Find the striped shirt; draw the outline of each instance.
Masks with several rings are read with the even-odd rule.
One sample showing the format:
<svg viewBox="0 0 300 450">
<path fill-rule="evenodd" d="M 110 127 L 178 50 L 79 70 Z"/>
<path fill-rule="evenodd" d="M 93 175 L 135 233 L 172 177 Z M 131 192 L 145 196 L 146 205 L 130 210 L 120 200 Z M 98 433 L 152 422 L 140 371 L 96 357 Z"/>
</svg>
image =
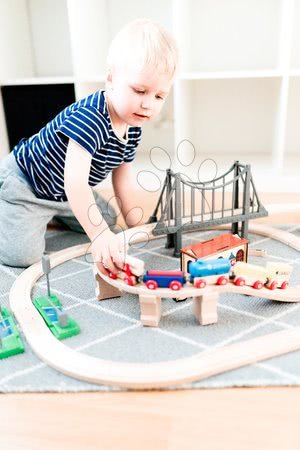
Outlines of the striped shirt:
<svg viewBox="0 0 300 450">
<path fill-rule="evenodd" d="M 92 159 L 89 177 L 89 185 L 94 186 L 106 178 L 110 172 L 124 162 L 131 162 L 135 158 L 136 148 L 141 138 L 141 127 L 128 127 L 126 139 L 120 139 L 113 131 L 107 104 L 105 98 L 104 91 L 98 91 L 93 94 L 68 106 L 36 134 L 28 139 L 23 139 L 14 147 L 13 151 L 17 164 L 28 179 L 37 197 L 57 201 L 66 201 L 67 199 L 64 189 L 64 171 L 66 152 L 69 139 L 72 139 L 92 155 Z"/>
</svg>

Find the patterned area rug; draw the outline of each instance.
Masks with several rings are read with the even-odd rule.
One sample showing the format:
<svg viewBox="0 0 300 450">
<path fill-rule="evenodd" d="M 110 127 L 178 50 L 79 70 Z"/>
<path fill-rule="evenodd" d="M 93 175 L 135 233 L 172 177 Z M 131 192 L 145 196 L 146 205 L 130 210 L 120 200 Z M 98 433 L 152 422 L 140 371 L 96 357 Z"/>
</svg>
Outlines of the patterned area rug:
<svg viewBox="0 0 300 450">
<path fill-rule="evenodd" d="M 218 307 L 218 324 L 201 326 L 193 316 L 191 299 L 177 303 L 171 299 L 164 299 L 162 303 L 162 315 L 159 328 L 142 327 L 138 317 L 140 311 L 137 296 L 124 293 L 124 297 L 98 302 L 95 297 L 95 286 L 91 264 L 84 256 L 66 263 L 52 270 L 50 277 L 51 291 L 59 297 L 65 309 L 81 326 L 81 334 L 63 341 L 65 345 L 84 353 L 108 360 L 131 362 L 153 362 L 164 361 L 187 357 L 199 352 L 270 333 L 299 326 L 300 318 L 300 304 L 283 303 L 260 298 L 229 293 L 221 295 Z M 120 388 L 86 383 L 64 375 L 49 367 L 32 352 L 21 330 L 26 352 L 0 361 L 0 392 L 66 392 L 120 390 Z M 293 386 L 300 385 L 300 352 L 295 352 L 203 380 L 183 385 L 179 388 L 201 388 L 247 386 Z M 248 262 L 263 265 L 268 261 L 280 261 L 292 263 L 294 267 L 290 284 L 299 284 L 300 276 L 300 253 L 274 240 L 249 234 L 250 247 L 267 250 L 267 258 L 250 257 Z M 165 239 L 159 239 L 146 244 L 139 244 L 129 250 L 131 254 L 144 260 L 146 269 L 179 269 L 179 259 L 172 257 L 172 249 L 165 249 Z M 72 232 L 63 231 L 47 233 L 47 251 L 51 252 L 87 241 L 85 236 Z M 10 288 L 22 269 L 0 266 L 0 301 L 2 306 L 8 307 L 8 297 Z M 184 246 L 212 237 L 225 232 L 207 231 L 184 235 Z M 33 290 L 33 298 L 46 294 L 46 280 L 42 277 Z M 300 237 L 300 225 L 279 227 L 291 232 Z"/>
</svg>

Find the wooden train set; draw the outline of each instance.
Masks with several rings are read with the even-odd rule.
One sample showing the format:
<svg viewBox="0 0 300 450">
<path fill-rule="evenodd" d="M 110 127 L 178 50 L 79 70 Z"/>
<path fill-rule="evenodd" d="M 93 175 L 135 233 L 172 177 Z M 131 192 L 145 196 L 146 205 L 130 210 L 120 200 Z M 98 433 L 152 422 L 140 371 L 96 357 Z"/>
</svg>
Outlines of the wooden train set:
<svg viewBox="0 0 300 450">
<path fill-rule="evenodd" d="M 43 274 L 41 264 L 35 264 L 23 272 L 14 283 L 10 293 L 10 306 L 34 352 L 50 366 L 66 374 L 79 379 L 101 384 L 108 384 L 140 389 L 169 386 L 200 379 L 255 362 L 300 349 L 300 327 L 282 331 L 228 346 L 221 349 L 207 351 L 188 358 L 162 363 L 141 364 L 119 363 L 95 358 L 71 349 L 55 338 L 46 326 L 43 319 L 34 306 L 31 299 L 31 290 L 35 283 Z M 286 289 L 270 289 L 266 287 L 258 289 L 248 286 L 237 286 L 232 283 L 221 285 L 209 285 L 202 289 L 193 286 L 175 290 L 163 287 L 152 291 L 145 286 L 135 285 L 131 286 L 122 280 L 110 278 L 97 273 L 96 277 L 100 285 L 100 296 L 107 298 L 122 290 L 139 295 L 141 307 L 141 319 L 154 318 L 159 322 L 161 298 L 166 297 L 180 298 L 193 296 L 196 316 L 202 324 L 215 322 L 217 301 L 220 293 L 226 291 L 258 296 L 285 302 L 300 302 L 300 285 Z M 250 225 L 249 231 L 274 238 L 299 251 L 300 251 L 300 240 L 287 232 L 280 231 L 270 227 L 259 225 Z M 86 254 L 89 244 L 84 244 L 51 255 L 51 266 L 54 267 L 73 258 Z M 127 241 L 134 243 L 140 241 L 139 236 L 147 236 L 152 239 L 153 224 L 125 231 Z M 155 326 L 159 323 L 148 323 Z"/>
<path fill-rule="evenodd" d="M 280 292 L 269 292 L 278 288 L 284 290 L 288 287 L 292 266 L 286 263 L 274 263 L 268 262 L 265 267 L 247 263 L 241 261 L 232 263 L 229 259 L 222 256 L 216 259 L 199 259 L 192 261 L 188 261 L 185 270 L 145 270 L 143 261 L 127 255 L 124 268 L 116 274 L 111 273 L 106 277 L 98 272 L 94 265 L 95 276 L 98 286 L 96 293 L 98 300 L 104 300 L 122 295 L 122 290 L 138 295 L 141 313 L 140 320 L 144 326 L 158 326 L 161 314 L 161 299 L 165 297 L 171 297 L 176 301 L 183 301 L 189 297 L 193 298 L 195 316 L 201 325 L 217 323 L 217 305 L 220 293 L 224 291 L 251 295 L 278 300 L 287 297 Z M 298 298 L 298 293 L 289 288 L 289 299 Z"/>
</svg>

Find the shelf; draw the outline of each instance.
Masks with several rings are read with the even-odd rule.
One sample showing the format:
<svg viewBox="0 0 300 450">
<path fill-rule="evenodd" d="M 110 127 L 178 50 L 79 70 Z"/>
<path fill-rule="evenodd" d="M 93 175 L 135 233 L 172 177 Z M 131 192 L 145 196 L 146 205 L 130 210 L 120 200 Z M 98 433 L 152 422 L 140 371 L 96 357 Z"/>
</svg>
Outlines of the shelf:
<svg viewBox="0 0 300 450">
<path fill-rule="evenodd" d="M 284 161 L 283 166 L 290 166 L 288 160 L 292 158 L 293 159 L 296 155 L 300 155 L 300 133 L 299 128 L 300 106 L 300 78 L 297 77 L 290 79 L 289 88 L 288 104 L 286 126 L 285 149 L 285 157 L 286 161 Z M 300 173 L 299 166 L 300 168 L 300 158 L 299 156 L 298 165 L 293 167 Z"/>
<path fill-rule="evenodd" d="M 186 119 L 185 129 L 181 133 L 180 139 L 186 138 L 192 142 L 198 152 L 208 154 L 213 156 L 222 153 L 233 153 L 239 155 L 246 153 L 258 154 L 263 153 L 272 154 L 275 133 L 277 104 L 280 93 L 280 79 L 274 78 L 268 79 L 264 78 L 252 79 L 246 79 L 188 80 L 180 82 L 181 95 L 184 99 L 181 114 L 184 118 L 188 115 L 189 119 Z"/>
<path fill-rule="evenodd" d="M 300 77 L 300 69 L 291 69 L 289 73 L 290 77 Z"/>
<path fill-rule="evenodd" d="M 25 85 L 58 84 L 65 84 L 74 83 L 75 81 L 74 77 L 70 76 L 61 76 L 57 77 L 34 77 L 20 78 L 12 79 L 0 80 L 0 86 L 10 86 Z"/>
<path fill-rule="evenodd" d="M 75 83 L 84 84 L 102 83 L 106 82 L 106 78 L 104 74 L 102 75 L 96 77 L 90 76 L 88 76 L 83 78 L 81 77 L 77 77 L 74 79 Z"/>
<path fill-rule="evenodd" d="M 182 19 L 182 27 L 184 35 L 181 39 L 182 61 L 183 70 L 189 72 L 240 70 L 272 70 L 278 67 L 280 31 L 281 5 L 281 0 L 258 0 L 248 1 L 232 0 L 228 1 L 208 0 L 186 0 L 182 5 L 179 15 Z"/>
<path fill-rule="evenodd" d="M 222 79 L 229 79 L 252 78 L 278 78 L 283 76 L 283 72 L 280 70 L 246 70 L 244 71 L 221 71 L 207 72 L 203 71 L 201 72 L 184 72 L 179 74 L 179 80 L 199 80 Z M 299 73 L 300 76 L 300 70 Z"/>
<path fill-rule="evenodd" d="M 70 76 L 73 72 L 73 68 L 68 16 L 68 11 L 67 0 L 26 0 L 27 18 L 30 29 L 30 40 L 32 49 L 33 67 L 33 75 L 39 77 L 50 77 Z"/>
<path fill-rule="evenodd" d="M 127 23 L 139 17 L 145 17 L 160 23 L 175 35 L 180 51 L 180 66 L 174 87 L 158 120 L 143 125 L 143 137 L 138 151 L 137 164 L 154 147 L 161 148 L 169 153 L 174 164 L 178 144 L 186 139 L 182 152 L 187 160 L 195 146 L 196 158 L 224 159 L 225 170 L 236 158 L 246 163 L 248 155 L 262 189 L 284 189 L 289 175 L 296 190 L 300 184 L 297 179 L 300 162 L 300 135 L 298 124 L 300 113 L 300 0 L 178 0 L 152 1 L 129 0 L 125 3 L 114 0 L 11 0 L 0 0 L 0 86 L 4 86 L 0 94 L 0 157 L 8 153 L 9 149 L 2 100 L 7 86 L 23 86 L 67 84 L 74 84 L 76 99 L 83 98 L 97 90 L 105 88 L 106 56 L 111 39 Z"/>
<path fill-rule="evenodd" d="M 90 77 L 81 78 L 73 76 L 65 76 L 31 77 L 10 79 L 6 79 L 0 80 L 0 86 L 23 85 L 49 84 L 64 84 L 68 83 L 79 84 L 90 84 L 105 83 L 105 75 L 94 77 L 90 76 Z"/>
<path fill-rule="evenodd" d="M 11 0 L 0 2 L 0 56 L 1 60 L 0 73 L 0 79 L 5 80 L 32 78 L 48 75 L 55 76 L 66 76 L 72 72 L 72 63 L 67 12 L 67 0 L 45 0 L 41 2 L 37 0 Z"/>
<path fill-rule="evenodd" d="M 109 0 L 107 3 L 107 18 L 109 29 L 109 39 L 112 39 L 121 28 L 129 22 L 138 18 L 147 18 L 158 22 L 171 32 L 173 31 L 172 14 L 172 0 L 163 0 L 165 1 L 157 0 L 146 1 L 136 0 L 127 0 L 125 8 L 122 10 L 122 14 L 120 14 L 120 0 Z"/>
<path fill-rule="evenodd" d="M 293 25 L 292 27 L 293 31 L 292 38 L 291 59 L 291 67 L 295 68 L 299 68 L 300 66 L 300 4 L 299 0 L 295 1 L 294 2 L 294 12 Z"/>
<path fill-rule="evenodd" d="M 242 71 L 204 72 L 186 72 L 178 73 L 177 79 L 182 81 L 189 80 L 193 81 L 202 80 L 252 79 L 259 78 L 279 78 L 284 76 L 284 72 L 280 70 L 270 70 L 260 71 L 251 70 L 247 71 Z M 83 84 L 101 84 L 105 83 L 105 74 L 97 77 L 89 76 L 82 78 L 71 76 L 58 76 L 54 77 L 50 76 L 46 77 L 31 77 L 11 79 L 0 80 L 0 86 L 19 85 L 51 84 L 62 84 L 66 83 Z M 293 69 L 288 72 L 289 77 L 300 77 L 300 69 Z"/>
</svg>

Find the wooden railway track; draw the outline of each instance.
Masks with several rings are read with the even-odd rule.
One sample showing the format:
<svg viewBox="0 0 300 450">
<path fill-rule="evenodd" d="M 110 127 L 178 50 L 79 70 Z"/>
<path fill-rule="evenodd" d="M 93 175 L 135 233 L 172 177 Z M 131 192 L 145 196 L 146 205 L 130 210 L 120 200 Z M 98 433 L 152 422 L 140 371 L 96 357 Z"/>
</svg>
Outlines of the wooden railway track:
<svg viewBox="0 0 300 450">
<path fill-rule="evenodd" d="M 99 384 L 107 384 L 138 389 L 168 387 L 201 379 L 253 363 L 300 349 L 300 327 L 269 334 L 264 336 L 223 347 L 223 348 L 205 351 L 188 358 L 165 362 L 145 364 L 127 363 L 120 363 L 100 359 L 75 351 L 56 339 L 49 330 L 31 301 L 31 291 L 35 283 L 43 274 L 41 264 L 37 263 L 26 270 L 17 278 L 10 291 L 10 306 L 24 333 L 29 344 L 37 355 L 48 365 L 65 374 L 75 378 Z M 287 245 L 300 251 L 300 239 L 286 232 L 281 232 L 271 227 L 251 224 L 248 231 L 279 240 Z M 51 266 L 54 267 L 71 259 L 85 254 L 89 248 L 89 244 L 84 244 L 61 251 L 51 255 Z M 126 239 L 132 243 L 145 240 L 145 232 L 151 240 L 153 237 L 151 232 L 154 224 L 125 231 Z M 283 301 L 300 301 L 300 288 L 296 287 L 280 292 L 276 292 L 276 300 Z M 238 288 L 233 286 L 234 292 L 245 293 L 253 295 L 254 289 L 246 287 Z M 292 300 L 288 299 L 290 292 Z M 172 298 L 176 294 L 172 291 Z M 259 290 L 259 296 L 263 296 Z M 285 300 L 282 295 L 286 296 Z"/>
</svg>

